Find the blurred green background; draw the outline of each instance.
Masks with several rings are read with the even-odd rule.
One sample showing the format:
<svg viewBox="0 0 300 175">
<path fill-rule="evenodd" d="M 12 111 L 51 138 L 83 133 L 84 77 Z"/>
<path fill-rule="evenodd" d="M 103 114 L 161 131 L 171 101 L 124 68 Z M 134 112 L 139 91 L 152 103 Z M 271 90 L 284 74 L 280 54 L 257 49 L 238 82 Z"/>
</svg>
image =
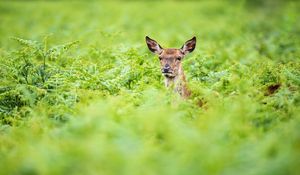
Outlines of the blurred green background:
<svg viewBox="0 0 300 175">
<path fill-rule="evenodd" d="M 112 174 L 145 175 L 168 174 L 172 175 L 213 174 L 283 174 L 299 174 L 300 154 L 300 29 L 299 17 L 300 2 L 294 1 L 239 1 L 230 0 L 222 1 L 0 1 L 0 174 Z M 157 57 L 148 51 L 145 42 L 146 35 L 155 39 L 164 47 L 180 48 L 185 41 L 196 35 L 197 43 L 196 50 L 184 59 L 183 63 L 189 86 L 193 94 L 188 100 L 183 100 L 171 91 L 165 89 Z"/>
</svg>

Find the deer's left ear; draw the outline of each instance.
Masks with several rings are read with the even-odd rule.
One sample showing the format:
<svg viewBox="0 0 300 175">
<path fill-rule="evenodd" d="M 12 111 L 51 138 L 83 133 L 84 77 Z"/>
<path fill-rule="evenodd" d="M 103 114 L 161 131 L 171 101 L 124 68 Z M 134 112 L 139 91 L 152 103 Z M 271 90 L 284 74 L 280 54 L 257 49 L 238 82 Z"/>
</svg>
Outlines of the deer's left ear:
<svg viewBox="0 0 300 175">
<path fill-rule="evenodd" d="M 184 55 L 185 55 L 191 52 L 195 49 L 196 43 L 196 37 L 194 36 L 193 38 L 185 42 L 185 44 L 181 47 L 180 51 L 181 50 Z"/>
<path fill-rule="evenodd" d="M 147 36 L 145 37 L 147 45 L 150 51 L 154 53 L 159 54 L 161 53 L 163 49 L 156 41 L 152 39 Z"/>
</svg>

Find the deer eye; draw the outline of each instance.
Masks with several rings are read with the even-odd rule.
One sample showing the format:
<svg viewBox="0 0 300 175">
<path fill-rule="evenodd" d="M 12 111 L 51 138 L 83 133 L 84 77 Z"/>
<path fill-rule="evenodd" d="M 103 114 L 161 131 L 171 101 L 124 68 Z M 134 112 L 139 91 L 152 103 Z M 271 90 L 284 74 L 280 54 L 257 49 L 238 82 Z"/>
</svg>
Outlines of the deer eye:
<svg viewBox="0 0 300 175">
<path fill-rule="evenodd" d="M 179 57 L 175 58 L 179 61 L 181 61 L 181 57 Z"/>
<path fill-rule="evenodd" d="M 162 60 L 161 56 L 160 58 L 159 56 L 159 60 Z"/>
</svg>

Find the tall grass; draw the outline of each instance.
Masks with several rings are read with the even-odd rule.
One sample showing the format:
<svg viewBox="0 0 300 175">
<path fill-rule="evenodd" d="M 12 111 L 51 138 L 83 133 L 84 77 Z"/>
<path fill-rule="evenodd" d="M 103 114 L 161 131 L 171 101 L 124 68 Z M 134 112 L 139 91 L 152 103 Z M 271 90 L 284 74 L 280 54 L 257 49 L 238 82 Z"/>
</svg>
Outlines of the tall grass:
<svg viewBox="0 0 300 175">
<path fill-rule="evenodd" d="M 299 60 L 300 50 L 299 2 L 268 1 L 264 3 L 245 1 L 236 2 L 228 1 L 194 1 L 182 2 L 176 1 L 150 2 L 146 1 L 120 2 L 57 2 L 45 1 L 23 2 L 0 2 L 0 173 L 2 174 L 181 174 L 297 174 L 300 161 L 300 64 Z M 164 87 L 158 59 L 147 50 L 144 39 L 145 35 L 150 35 L 166 47 L 181 47 L 184 41 L 194 35 L 197 36 L 197 48 L 192 54 L 183 60 L 184 68 L 192 94 L 191 98 L 184 100 Z"/>
</svg>

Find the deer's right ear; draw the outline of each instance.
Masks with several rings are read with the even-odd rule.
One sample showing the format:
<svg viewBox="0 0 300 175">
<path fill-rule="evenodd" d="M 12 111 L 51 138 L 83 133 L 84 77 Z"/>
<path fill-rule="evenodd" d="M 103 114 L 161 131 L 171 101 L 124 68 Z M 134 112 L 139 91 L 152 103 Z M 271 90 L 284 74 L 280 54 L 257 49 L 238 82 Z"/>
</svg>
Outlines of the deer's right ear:
<svg viewBox="0 0 300 175">
<path fill-rule="evenodd" d="M 161 53 L 163 49 L 156 41 L 152 39 L 147 36 L 146 37 L 146 42 L 148 47 L 150 51 L 154 53 L 159 54 Z"/>
<path fill-rule="evenodd" d="M 186 42 L 181 48 L 182 53 L 185 55 L 191 52 L 195 49 L 196 45 L 196 37 L 194 36 L 193 38 L 187 41 Z"/>
</svg>

